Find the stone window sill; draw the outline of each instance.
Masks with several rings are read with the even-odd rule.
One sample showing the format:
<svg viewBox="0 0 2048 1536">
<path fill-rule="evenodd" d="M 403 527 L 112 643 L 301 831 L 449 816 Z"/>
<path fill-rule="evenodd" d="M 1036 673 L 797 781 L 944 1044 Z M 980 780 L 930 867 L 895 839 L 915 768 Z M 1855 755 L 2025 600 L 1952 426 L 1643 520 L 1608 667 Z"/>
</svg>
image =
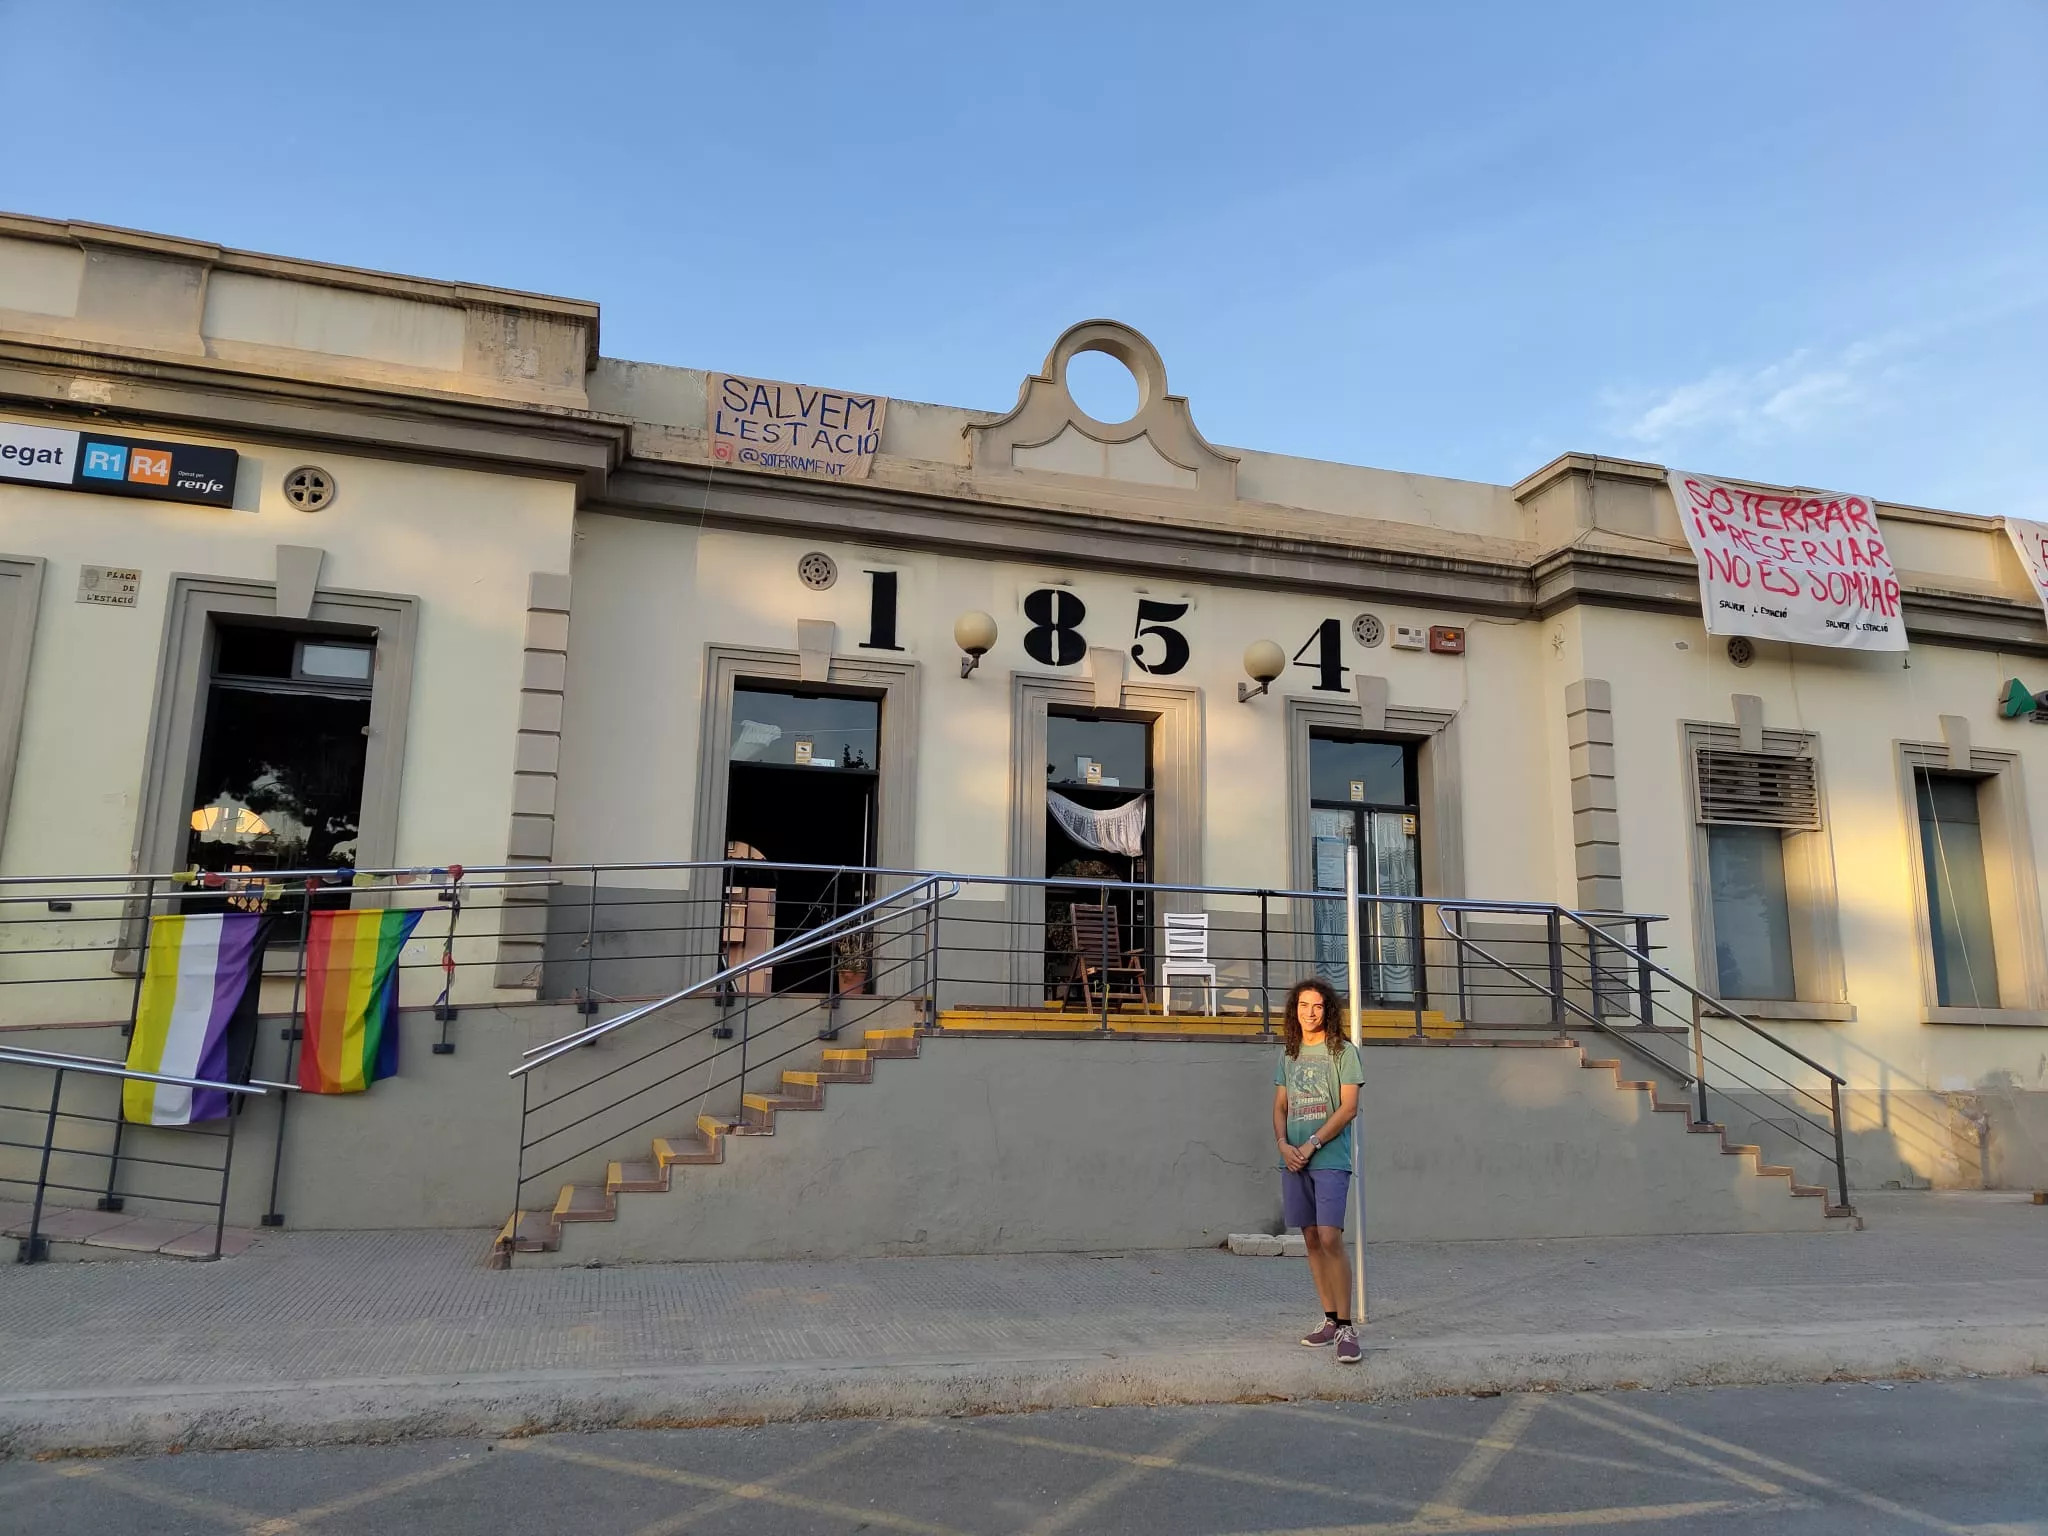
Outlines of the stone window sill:
<svg viewBox="0 0 2048 1536">
<path fill-rule="evenodd" d="M 1753 1020 L 1836 1023 L 1851 1022 L 1857 1017 L 1854 1004 L 1842 1002 L 1822 1002 L 1764 999 L 1723 999 L 1725 1005 L 1733 1011 Z"/>
<path fill-rule="evenodd" d="M 2019 1027 L 2035 1027 L 2048 1026 L 2048 1012 L 2024 1009 L 1930 1006 L 1925 1009 L 1925 1023 L 1932 1025 L 1957 1025 Z"/>
</svg>

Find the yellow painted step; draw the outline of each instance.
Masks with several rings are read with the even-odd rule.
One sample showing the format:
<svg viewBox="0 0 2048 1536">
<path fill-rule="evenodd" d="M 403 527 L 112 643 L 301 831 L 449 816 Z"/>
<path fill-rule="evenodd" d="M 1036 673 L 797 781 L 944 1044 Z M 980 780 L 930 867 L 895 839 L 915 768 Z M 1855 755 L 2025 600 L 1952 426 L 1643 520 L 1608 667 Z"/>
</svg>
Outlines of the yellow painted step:
<svg viewBox="0 0 2048 1536">
<path fill-rule="evenodd" d="M 870 1054 L 866 1049 L 827 1049 L 822 1054 L 825 1062 L 841 1062 L 853 1065 L 864 1065 L 868 1062 Z"/>
<path fill-rule="evenodd" d="M 784 1083 L 808 1087 L 820 1086 L 822 1074 L 817 1071 L 785 1070 L 781 1075 Z"/>
<path fill-rule="evenodd" d="M 725 1122 L 709 1114 L 700 1114 L 696 1122 L 697 1130 L 710 1142 L 715 1143 L 718 1138 L 726 1133 L 727 1127 Z"/>
</svg>

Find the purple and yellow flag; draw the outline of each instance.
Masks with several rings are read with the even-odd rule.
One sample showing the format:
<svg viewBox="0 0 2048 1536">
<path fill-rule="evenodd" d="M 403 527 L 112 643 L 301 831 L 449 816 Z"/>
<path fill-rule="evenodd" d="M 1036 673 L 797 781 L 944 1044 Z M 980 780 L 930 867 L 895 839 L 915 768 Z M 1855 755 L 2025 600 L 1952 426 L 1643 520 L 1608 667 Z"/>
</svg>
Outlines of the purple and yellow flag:
<svg viewBox="0 0 2048 1536">
<path fill-rule="evenodd" d="M 228 1028 L 241 1009 L 255 973 L 263 921 L 257 913 L 159 915 L 151 920 L 145 970 L 126 1064 L 130 1069 L 180 1077 L 225 1081 L 229 1066 Z M 222 1091 L 128 1079 L 123 1085 L 123 1116 L 133 1124 L 184 1125 L 227 1115 L 230 1095 Z"/>
<path fill-rule="evenodd" d="M 308 936 L 304 1030 L 298 1077 L 300 1089 L 314 1093 L 363 1092 L 371 1082 L 396 1073 L 399 1031 L 396 1020 L 398 959 L 423 912 L 415 910 L 320 911 L 311 915 Z"/>
</svg>

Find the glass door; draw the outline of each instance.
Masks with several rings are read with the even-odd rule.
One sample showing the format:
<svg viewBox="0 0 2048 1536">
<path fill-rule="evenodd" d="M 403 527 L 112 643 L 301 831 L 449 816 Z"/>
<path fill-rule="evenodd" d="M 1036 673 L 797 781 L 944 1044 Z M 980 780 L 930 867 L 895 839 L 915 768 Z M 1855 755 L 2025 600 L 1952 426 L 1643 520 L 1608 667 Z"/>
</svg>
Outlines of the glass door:
<svg viewBox="0 0 2048 1536">
<path fill-rule="evenodd" d="M 1317 890 L 1343 890 L 1347 847 L 1359 848 L 1359 886 L 1361 897 L 1407 898 L 1420 896 L 1419 824 L 1413 748 L 1405 744 L 1316 736 L 1311 739 L 1311 845 L 1314 885 Z M 1412 1007 L 1425 983 L 1417 968 L 1420 909 L 1408 901 L 1362 901 L 1362 990 L 1370 1002 Z M 1349 987 L 1343 903 L 1317 902 L 1314 934 L 1315 968 L 1342 992 Z"/>
</svg>

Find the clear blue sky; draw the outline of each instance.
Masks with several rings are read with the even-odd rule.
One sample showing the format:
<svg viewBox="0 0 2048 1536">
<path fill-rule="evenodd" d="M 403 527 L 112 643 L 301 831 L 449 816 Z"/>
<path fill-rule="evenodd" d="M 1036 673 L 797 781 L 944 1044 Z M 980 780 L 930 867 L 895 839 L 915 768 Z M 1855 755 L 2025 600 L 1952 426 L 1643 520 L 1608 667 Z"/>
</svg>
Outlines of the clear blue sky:
<svg viewBox="0 0 2048 1536">
<path fill-rule="evenodd" d="M 0 0 L 0 208 L 163 230 L 266 251 L 597 299 L 606 353 L 1003 409 L 1063 326 L 1105 314 L 1147 331 L 1212 441 L 1425 472 L 1510 482 L 1569 448 L 1982 512 L 2048 512 L 2048 12 L 2042 0 L 1327 4 L 523 4 L 237 4 Z"/>
</svg>

